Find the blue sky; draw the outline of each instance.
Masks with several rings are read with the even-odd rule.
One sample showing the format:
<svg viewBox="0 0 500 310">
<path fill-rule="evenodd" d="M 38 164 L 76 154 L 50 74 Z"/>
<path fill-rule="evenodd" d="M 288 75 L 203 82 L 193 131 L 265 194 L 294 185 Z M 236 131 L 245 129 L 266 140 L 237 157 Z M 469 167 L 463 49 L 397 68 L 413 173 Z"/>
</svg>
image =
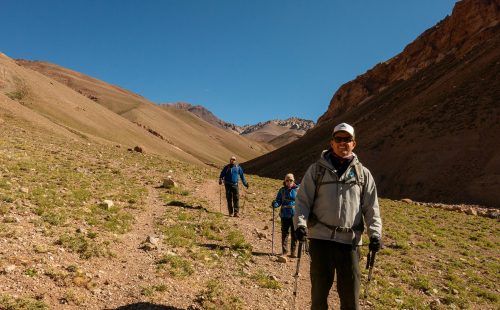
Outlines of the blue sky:
<svg viewBox="0 0 500 310">
<path fill-rule="evenodd" d="M 48 0 L 42 1 L 0 0 L 0 27 L 2 34 L 0 51 L 13 58 L 48 61 L 86 74 L 133 91 L 157 103 L 182 101 L 205 106 L 221 119 L 241 125 L 278 118 L 283 119 L 296 116 L 316 121 L 326 110 L 333 94 L 339 87 L 377 64 L 394 56 L 419 35 L 452 12 L 455 0 L 350 0 L 118 0 L 78 1 Z"/>
</svg>

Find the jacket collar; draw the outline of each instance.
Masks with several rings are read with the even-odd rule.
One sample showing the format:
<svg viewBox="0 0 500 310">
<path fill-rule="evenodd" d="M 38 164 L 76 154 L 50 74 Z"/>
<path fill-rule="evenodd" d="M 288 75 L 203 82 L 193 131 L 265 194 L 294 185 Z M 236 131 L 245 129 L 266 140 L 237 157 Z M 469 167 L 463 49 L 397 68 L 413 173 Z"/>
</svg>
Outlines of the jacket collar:
<svg viewBox="0 0 500 310">
<path fill-rule="evenodd" d="M 331 154 L 334 151 L 330 148 L 326 150 L 323 150 L 321 154 L 320 159 L 318 162 L 318 163 L 328 169 L 333 170 L 334 170 L 334 168 L 330 158 Z M 351 167 L 357 163 L 358 163 L 358 159 L 357 155 L 353 152 L 353 158 L 350 164 Z"/>
</svg>

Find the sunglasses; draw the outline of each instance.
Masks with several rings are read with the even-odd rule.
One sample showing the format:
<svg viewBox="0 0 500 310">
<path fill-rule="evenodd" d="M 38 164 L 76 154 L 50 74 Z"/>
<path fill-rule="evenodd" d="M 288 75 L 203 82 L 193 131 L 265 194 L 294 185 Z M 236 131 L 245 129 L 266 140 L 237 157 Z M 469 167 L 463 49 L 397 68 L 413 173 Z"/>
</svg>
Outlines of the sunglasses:
<svg viewBox="0 0 500 310">
<path fill-rule="evenodd" d="M 333 140 L 337 143 L 345 142 L 348 143 L 353 141 L 353 137 L 342 137 L 336 136 L 332 138 L 334 139 Z"/>
</svg>

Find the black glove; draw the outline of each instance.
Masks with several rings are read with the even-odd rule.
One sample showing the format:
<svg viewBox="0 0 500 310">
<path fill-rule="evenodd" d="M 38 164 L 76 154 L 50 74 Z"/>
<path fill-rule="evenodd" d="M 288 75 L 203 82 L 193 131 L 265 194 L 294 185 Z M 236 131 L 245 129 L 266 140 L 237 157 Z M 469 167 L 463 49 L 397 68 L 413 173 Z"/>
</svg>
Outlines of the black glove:
<svg viewBox="0 0 500 310">
<path fill-rule="evenodd" d="M 276 208 L 277 208 L 277 204 L 276 200 L 273 200 L 271 203 L 271 207 Z"/>
<path fill-rule="evenodd" d="M 220 178 L 219 183 L 219 185 L 222 185 L 222 180 Z"/>
<path fill-rule="evenodd" d="M 377 237 L 372 237 L 370 238 L 369 249 L 370 251 L 377 252 L 379 251 L 381 247 L 381 243 L 379 238 Z"/>
<path fill-rule="evenodd" d="M 306 240 L 307 234 L 306 228 L 303 226 L 299 226 L 295 231 L 295 235 L 297 240 L 301 242 L 304 242 Z"/>
</svg>

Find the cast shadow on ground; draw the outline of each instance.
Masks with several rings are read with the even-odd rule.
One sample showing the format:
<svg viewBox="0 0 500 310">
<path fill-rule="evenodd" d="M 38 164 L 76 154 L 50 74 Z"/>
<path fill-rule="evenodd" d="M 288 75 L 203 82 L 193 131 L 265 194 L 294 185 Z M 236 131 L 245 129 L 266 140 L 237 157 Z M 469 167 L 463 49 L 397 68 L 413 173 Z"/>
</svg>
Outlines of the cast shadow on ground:
<svg viewBox="0 0 500 310">
<path fill-rule="evenodd" d="M 184 310 L 184 309 L 171 306 L 169 306 L 154 304 L 146 302 L 138 302 L 140 303 L 136 303 L 118 307 L 119 308 L 111 309 L 107 309 L 110 310 Z"/>
<path fill-rule="evenodd" d="M 205 243 L 207 244 L 199 244 L 199 246 L 204 247 L 210 250 L 215 250 L 219 249 L 220 250 L 224 250 L 225 248 L 229 248 L 228 246 L 224 246 L 217 244 L 209 243 Z M 267 252 L 258 252 L 252 251 L 252 255 L 255 256 L 272 256 L 271 253 Z"/>
<path fill-rule="evenodd" d="M 215 213 L 211 211 L 200 205 L 190 205 L 181 201 L 174 200 L 169 202 L 164 206 L 172 206 L 179 207 L 187 209 L 198 210 L 202 210 L 208 213 Z"/>
</svg>

